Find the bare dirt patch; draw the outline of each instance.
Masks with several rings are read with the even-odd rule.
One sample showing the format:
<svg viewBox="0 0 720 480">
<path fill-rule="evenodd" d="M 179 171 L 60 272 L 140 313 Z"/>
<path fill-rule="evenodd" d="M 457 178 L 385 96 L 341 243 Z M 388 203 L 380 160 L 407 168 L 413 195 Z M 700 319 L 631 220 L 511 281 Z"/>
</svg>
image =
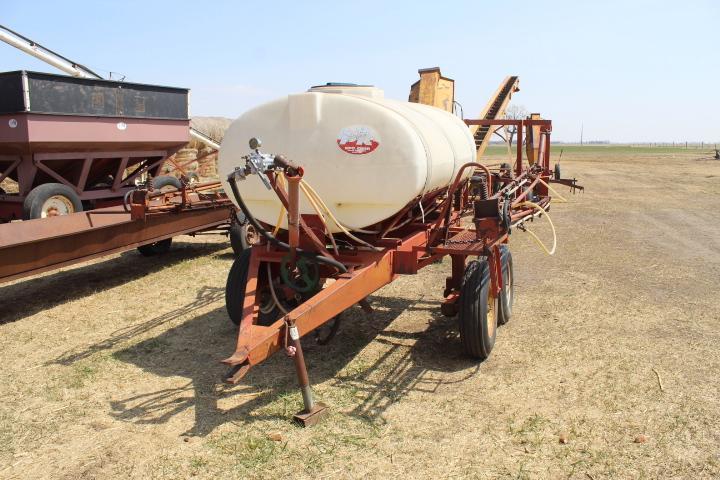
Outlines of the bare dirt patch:
<svg viewBox="0 0 720 480">
<path fill-rule="evenodd" d="M 317 396 L 332 407 L 330 418 L 313 429 L 298 429 L 288 419 L 301 405 L 290 361 L 280 354 L 252 371 L 241 386 L 227 387 L 218 381 L 224 369 L 216 362 L 232 351 L 236 335 L 224 312 L 223 287 L 233 257 L 222 238 L 205 237 L 181 242 L 165 258 L 147 259 L 133 252 L 0 287 L 0 360 L 0 478 L 277 478 L 283 476 L 322 478 L 390 477 L 551 478 L 715 478 L 720 476 L 720 353 L 718 282 L 720 278 L 720 228 L 716 224 L 720 203 L 720 163 L 701 153 L 636 154 L 629 152 L 610 155 L 574 153 L 563 155 L 563 174 L 580 178 L 588 191 L 552 208 L 560 242 L 557 256 L 545 257 L 526 234 L 514 233 L 511 242 L 516 272 L 516 300 L 513 320 L 500 329 L 493 356 L 480 365 L 461 355 L 455 322 L 440 315 L 439 304 L 448 264 L 433 265 L 416 276 L 402 278 L 372 296 L 373 316 L 352 310 L 331 346 L 307 346 L 307 360 Z M 546 239 L 548 228 L 541 220 L 532 227 Z"/>
</svg>

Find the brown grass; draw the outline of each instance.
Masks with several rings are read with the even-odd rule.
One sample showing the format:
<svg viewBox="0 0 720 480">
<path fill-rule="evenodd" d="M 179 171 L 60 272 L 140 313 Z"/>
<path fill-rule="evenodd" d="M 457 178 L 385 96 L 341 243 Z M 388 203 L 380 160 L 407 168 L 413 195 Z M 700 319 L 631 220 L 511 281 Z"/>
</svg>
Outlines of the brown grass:
<svg viewBox="0 0 720 480">
<path fill-rule="evenodd" d="M 352 309 L 333 344 L 322 348 L 307 341 L 307 361 L 317 397 L 332 406 L 330 417 L 313 429 L 298 429 L 288 419 L 302 405 L 290 361 L 280 354 L 252 371 L 240 386 L 228 387 L 218 381 L 224 370 L 217 361 L 232 351 L 235 333 L 224 311 L 223 286 L 232 258 L 222 237 L 183 238 L 165 258 L 146 259 L 132 252 L 0 287 L 4 306 L 0 316 L 0 478 L 280 478 L 395 478 L 717 478 L 720 474 L 720 367 L 717 284 L 720 273 L 720 229 L 715 223 L 720 196 L 720 163 L 696 152 L 685 154 L 603 156 L 579 153 L 563 156 L 563 173 L 580 178 L 589 191 L 551 209 L 560 241 L 557 256 L 545 257 L 521 231 L 511 235 L 516 272 L 516 300 L 513 321 L 500 329 L 493 356 L 479 365 L 461 354 L 454 320 L 441 317 L 438 303 L 449 264 L 434 264 L 415 276 L 403 277 L 372 296 L 373 316 Z M 550 234 L 543 220 L 531 226 L 544 239 Z M 648 441 L 634 443 L 641 433 Z"/>
<path fill-rule="evenodd" d="M 194 117 L 191 121 L 191 125 L 195 128 L 219 142 L 221 142 L 227 129 L 232 121 L 231 119 L 220 117 Z M 193 138 L 191 138 L 187 148 L 194 148 L 200 150 L 205 145 Z"/>
</svg>

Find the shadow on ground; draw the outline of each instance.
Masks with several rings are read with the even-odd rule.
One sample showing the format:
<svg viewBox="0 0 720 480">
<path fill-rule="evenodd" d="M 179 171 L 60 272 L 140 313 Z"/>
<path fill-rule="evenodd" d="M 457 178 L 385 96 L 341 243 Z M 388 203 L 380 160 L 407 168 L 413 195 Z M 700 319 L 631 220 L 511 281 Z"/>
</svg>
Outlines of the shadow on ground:
<svg viewBox="0 0 720 480">
<path fill-rule="evenodd" d="M 111 402 L 112 415 L 118 419 L 139 424 L 161 424 L 192 407 L 195 416 L 194 425 L 184 435 L 205 436 L 221 424 L 234 421 L 248 423 L 260 420 L 288 420 L 293 411 L 279 411 L 271 403 L 297 391 L 294 369 L 290 360 L 280 353 L 252 369 L 239 386 L 225 386 L 220 380 L 226 368 L 217 362 L 235 350 L 236 331 L 222 306 L 198 316 L 157 336 L 117 351 L 113 354 L 116 359 L 132 364 L 151 374 L 166 377 L 186 377 L 189 381 L 180 387 L 159 389 Z M 468 371 L 468 377 L 480 368 L 477 363 L 461 355 L 453 320 L 441 317 L 438 304 L 412 302 L 402 298 L 370 297 L 375 312 L 368 316 L 357 307 L 345 313 L 340 331 L 330 345 L 318 346 L 311 334 L 303 340 L 311 382 L 316 384 L 330 380 L 333 387 L 350 386 L 361 395 L 352 401 L 359 402 L 349 414 L 376 422 L 391 404 L 412 391 L 433 391 L 446 382 L 440 372 Z M 56 361 L 67 365 L 103 350 L 110 350 L 162 324 L 222 299 L 222 289 L 203 287 L 195 302 L 119 332 L 109 338 L 80 352 L 65 355 Z M 432 318 L 427 329 L 419 332 L 406 332 L 386 329 L 400 314 L 409 310 L 428 310 Z M 356 373 L 338 375 L 372 340 L 382 343 L 379 349 L 385 352 Z M 219 403 L 235 403 L 244 396 L 249 399 L 236 407 L 222 408 Z"/>
<path fill-rule="evenodd" d="M 17 282 L 7 286 L 0 287 L 0 296 L 3 300 L 3 307 L 0 313 L 0 324 L 9 323 L 22 319 L 63 303 L 106 290 L 184 261 L 215 252 L 227 248 L 227 243 L 204 243 L 174 242 L 171 250 L 166 254 L 153 257 L 144 257 L 135 250 L 125 252 L 118 257 L 76 268 Z"/>
</svg>

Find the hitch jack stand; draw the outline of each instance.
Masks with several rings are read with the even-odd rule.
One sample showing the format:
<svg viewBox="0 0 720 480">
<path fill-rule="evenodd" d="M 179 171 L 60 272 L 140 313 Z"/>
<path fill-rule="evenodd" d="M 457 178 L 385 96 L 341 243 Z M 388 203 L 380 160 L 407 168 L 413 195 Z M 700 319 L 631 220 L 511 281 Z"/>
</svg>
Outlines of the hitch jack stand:
<svg viewBox="0 0 720 480">
<path fill-rule="evenodd" d="M 312 426 L 319 422 L 327 413 L 327 406 L 322 403 L 314 401 L 312 391 L 310 386 L 298 330 L 296 325 L 289 325 L 290 344 L 292 347 L 292 355 L 303 399 L 304 409 L 293 416 L 293 419 L 304 427 Z"/>
</svg>

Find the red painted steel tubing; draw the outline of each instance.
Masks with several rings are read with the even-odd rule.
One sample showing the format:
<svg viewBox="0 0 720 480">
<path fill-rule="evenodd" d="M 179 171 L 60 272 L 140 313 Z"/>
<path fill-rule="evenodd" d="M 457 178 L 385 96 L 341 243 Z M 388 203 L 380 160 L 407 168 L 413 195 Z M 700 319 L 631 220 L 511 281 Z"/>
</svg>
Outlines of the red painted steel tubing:
<svg viewBox="0 0 720 480">
<path fill-rule="evenodd" d="M 452 185 L 448 188 L 446 201 L 442 211 L 435 223 L 433 227 L 434 231 L 427 245 L 431 245 L 439 234 L 439 229 L 440 225 L 447 215 L 452 205 L 452 197 L 460 183 L 462 175 L 467 168 L 474 167 L 482 169 L 486 173 L 488 190 L 492 192 L 492 178 L 491 173 L 486 166 L 476 162 L 470 162 L 463 165 L 458 172 Z"/>
</svg>

